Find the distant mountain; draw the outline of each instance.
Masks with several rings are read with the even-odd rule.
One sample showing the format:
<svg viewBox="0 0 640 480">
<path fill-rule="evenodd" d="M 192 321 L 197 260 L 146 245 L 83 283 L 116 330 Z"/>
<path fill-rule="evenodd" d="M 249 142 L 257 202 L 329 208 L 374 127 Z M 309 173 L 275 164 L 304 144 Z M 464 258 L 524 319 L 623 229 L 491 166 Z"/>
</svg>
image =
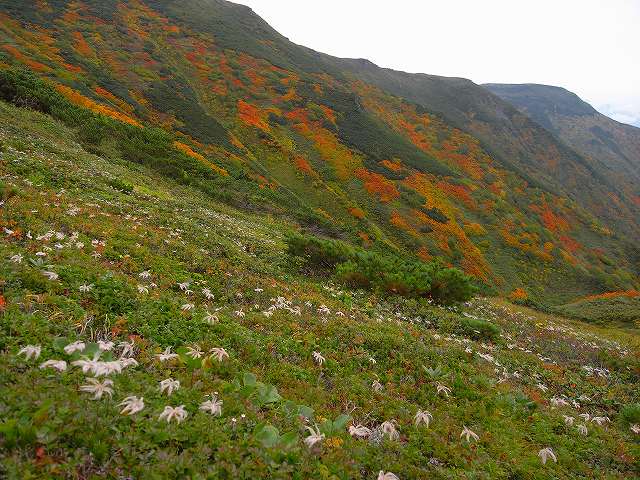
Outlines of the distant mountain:
<svg viewBox="0 0 640 480">
<path fill-rule="evenodd" d="M 559 87 L 533 84 L 514 85 L 504 84 L 486 84 L 487 89 L 515 106 L 590 161 L 593 169 L 615 182 L 624 195 L 623 199 L 630 203 L 640 204 L 640 129 L 614 120 L 598 112 L 590 105 L 582 100 L 575 94 Z"/>
<path fill-rule="evenodd" d="M 637 287 L 640 264 L 640 206 L 632 180 L 635 174 L 632 150 L 603 122 L 587 126 L 595 131 L 587 141 L 598 140 L 607 151 L 621 150 L 608 167 L 575 141 L 570 143 L 553 128 L 555 120 L 546 121 L 466 79 L 407 73 L 380 68 L 366 60 L 335 58 L 292 43 L 247 7 L 220 0 L 0 0 L 0 69 L 28 68 L 54 86 L 58 93 L 74 103 L 134 126 L 161 128 L 175 140 L 174 147 L 208 170 L 206 175 L 156 158 L 143 160 L 161 172 L 198 185 L 208 193 L 240 207 L 282 216 L 303 230 L 341 238 L 370 249 L 389 250 L 424 259 L 439 257 L 475 276 L 493 292 L 505 293 L 522 286 L 548 303 L 559 303 L 584 294 Z M 92 131 L 86 135 L 89 150 L 105 156 L 112 154 L 112 142 Z M 567 104 L 562 111 L 585 122 L 596 114 L 585 105 Z M 0 85 L 5 99 L 23 104 L 24 100 Z M 122 154 L 141 162 L 135 151 Z"/>
</svg>

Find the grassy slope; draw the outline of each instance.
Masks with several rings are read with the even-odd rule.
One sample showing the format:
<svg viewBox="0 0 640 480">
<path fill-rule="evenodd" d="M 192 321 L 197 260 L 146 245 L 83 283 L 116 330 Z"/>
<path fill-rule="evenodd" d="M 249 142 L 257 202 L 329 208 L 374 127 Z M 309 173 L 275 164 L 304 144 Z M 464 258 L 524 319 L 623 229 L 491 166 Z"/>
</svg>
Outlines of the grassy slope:
<svg viewBox="0 0 640 480">
<path fill-rule="evenodd" d="M 75 133 L 44 116 L 0 104 L 1 170 L 5 203 L 0 211 L 2 226 L 15 231 L 0 240 L 0 256 L 24 255 L 23 263 L 1 262 L 4 309 L 0 322 L 0 381 L 2 385 L 0 455 L 2 472 L 7 478 L 121 476 L 155 478 L 374 478 L 381 468 L 405 478 L 627 478 L 638 474 L 639 445 L 628 424 L 640 420 L 627 405 L 637 403 L 640 341 L 636 334 L 598 328 L 536 313 L 496 301 L 478 300 L 456 312 L 340 290 L 299 274 L 294 261 L 285 254 L 282 236 L 289 226 L 268 216 L 252 216 L 215 203 L 195 190 L 176 185 L 139 166 L 88 154 L 72 141 Z M 76 367 L 62 374 L 36 368 L 42 360 L 67 357 L 53 349 L 53 338 L 135 340 L 139 366 L 114 377 L 114 398 L 95 401 L 77 390 L 86 380 Z M 301 418 L 286 412 L 291 403 L 314 408 L 314 424 L 348 411 L 356 422 L 374 428 L 386 420 L 396 420 L 401 439 L 376 444 L 350 438 L 343 429 L 328 436 L 320 447 L 310 451 L 301 441 L 306 434 Z M 204 349 L 224 346 L 231 358 L 209 370 L 190 371 L 182 364 L 159 364 L 153 355 L 168 346 L 178 347 L 197 343 Z M 257 407 L 232 384 L 248 371 L 277 388 L 284 401 Z M 265 448 L 255 436 L 256 425 L 265 421 L 300 438 L 292 447 Z M 585 413 L 608 415 L 613 423 L 600 427 L 590 422 L 588 437 L 564 425 L 561 414 Z M 132 394 L 145 397 L 146 409 L 133 418 L 119 416 L 117 402 Z M 215 391 L 224 400 L 223 416 L 214 418 L 196 410 L 204 395 Z M 186 406 L 190 416 L 180 426 L 156 420 L 166 404 Z M 269 318 L 262 313 L 281 295 L 301 308 L 301 316 L 280 308 Z M 159 395 L 157 382 L 168 377 L 179 379 L 183 387 L 169 399 Z M 580 409 L 549 407 L 549 398 L 559 395 L 572 399 L 587 395 Z M 15 354 L 24 344 L 42 344 L 40 360 L 28 362 Z M 417 409 L 428 409 L 435 417 L 430 428 L 412 426 Z M 535 453 L 547 445 L 554 449 L 559 461 L 542 466 Z M 458 438 L 464 424 L 480 435 L 480 441 L 469 446 Z M 38 241 L 35 237 L 51 230 L 67 234 L 64 240 Z M 584 365 L 610 369 L 608 378 L 586 375 Z M 135 187 L 131 194 L 120 193 L 110 186 L 116 178 Z M 194 293 L 187 298 L 175 283 L 189 280 Z M 213 326 L 202 322 L 207 311 L 216 312 L 220 321 Z M 453 389 L 449 398 L 436 394 L 437 381 Z M 502 333 L 491 340 L 476 332 L 489 330 L 488 323 Z M 312 361 L 312 351 L 319 351 L 328 359 L 321 368 Z M 29 261 L 49 245 L 42 267 Z M 440 378 L 431 378 L 422 365 L 445 370 Z M 69 235 L 76 230 L 84 246 L 67 245 Z M 46 267 L 61 276 L 50 282 L 39 272 Z M 157 283 L 148 294 L 137 293 L 137 284 Z M 216 296 L 208 302 L 199 292 L 206 284 Z M 96 285 L 90 293 L 78 292 L 84 282 Z M 385 386 L 381 393 L 371 391 L 375 379 Z M 324 303 L 332 313 L 323 316 L 316 310 Z M 138 278 L 143 269 L 153 273 L 149 281 Z M 501 367 L 476 355 L 491 354 Z M 194 303 L 194 310 L 181 312 L 183 303 Z M 105 240 L 105 246 L 91 246 L 92 239 Z M 485 319 L 476 325 L 466 315 Z"/>
<path fill-rule="evenodd" d="M 571 303 L 557 307 L 557 311 L 562 314 L 576 318 L 597 323 L 603 325 L 615 325 L 626 328 L 636 328 L 640 327 L 640 298 L 636 297 L 620 296 L 619 297 L 607 298 L 581 299 Z"/>
</svg>

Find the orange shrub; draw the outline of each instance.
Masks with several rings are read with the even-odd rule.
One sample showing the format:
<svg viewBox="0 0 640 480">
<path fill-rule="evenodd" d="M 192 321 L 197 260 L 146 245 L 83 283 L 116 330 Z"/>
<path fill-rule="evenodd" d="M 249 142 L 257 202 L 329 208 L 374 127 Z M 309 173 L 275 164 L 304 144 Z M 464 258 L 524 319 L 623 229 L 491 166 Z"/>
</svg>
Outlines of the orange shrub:
<svg viewBox="0 0 640 480">
<path fill-rule="evenodd" d="M 3 45 L 2 48 L 13 56 L 17 60 L 21 62 L 36 71 L 43 72 L 50 71 L 51 68 L 26 56 L 16 48 L 10 45 Z"/>
<path fill-rule="evenodd" d="M 59 84 L 54 87 L 70 101 L 75 104 L 83 107 L 95 112 L 134 126 L 141 127 L 143 126 L 136 120 L 124 114 L 106 106 L 98 103 L 86 97 L 79 92 L 69 87 Z"/>
<path fill-rule="evenodd" d="M 305 158 L 301 156 L 297 156 L 294 160 L 297 168 L 298 168 L 298 170 L 305 174 L 310 175 L 314 175 L 315 173 L 312 167 L 309 163 Z"/>
<path fill-rule="evenodd" d="M 268 123 L 262 118 L 262 113 L 259 108 L 240 99 L 237 104 L 238 108 L 238 115 L 240 120 L 247 125 L 255 127 L 266 132 L 270 130 Z"/>
<path fill-rule="evenodd" d="M 475 200 L 471 196 L 469 189 L 463 185 L 455 185 L 442 181 L 437 184 L 439 188 L 445 192 L 450 196 L 456 198 L 464 203 L 468 208 L 472 209 L 476 209 L 477 207 Z"/>
<path fill-rule="evenodd" d="M 363 219 L 365 216 L 365 212 L 361 209 L 357 207 L 353 207 L 349 209 L 349 213 L 354 217 L 359 219 Z"/>
<path fill-rule="evenodd" d="M 401 196 L 394 183 L 382 175 L 374 172 L 370 172 L 364 168 L 359 168 L 356 172 L 356 176 L 364 182 L 364 187 L 369 194 L 378 196 L 382 202 L 388 202 Z"/>
<path fill-rule="evenodd" d="M 383 160 L 379 163 L 381 164 L 389 170 L 397 173 L 403 170 L 402 162 L 398 159 L 394 159 L 392 160 Z"/>
<path fill-rule="evenodd" d="M 75 40 L 75 44 L 74 46 L 77 52 L 83 56 L 86 57 L 92 56 L 94 53 L 92 49 L 86 41 L 83 36 L 81 32 L 74 32 L 73 37 Z"/>
<path fill-rule="evenodd" d="M 608 299 L 621 297 L 636 298 L 640 297 L 640 291 L 635 290 L 631 289 L 633 290 L 608 292 L 584 297 L 584 300 Z"/>
<path fill-rule="evenodd" d="M 518 301 L 519 300 L 520 301 L 528 299 L 528 294 L 525 290 L 521 288 L 517 288 L 509 295 L 510 299 Z"/>
<path fill-rule="evenodd" d="M 220 175 L 224 176 L 228 176 L 228 172 L 224 169 L 213 163 L 208 161 L 204 156 L 197 152 L 187 145 L 177 141 L 174 141 L 174 147 L 184 153 L 190 157 L 195 159 L 207 165 L 213 170 Z"/>
</svg>

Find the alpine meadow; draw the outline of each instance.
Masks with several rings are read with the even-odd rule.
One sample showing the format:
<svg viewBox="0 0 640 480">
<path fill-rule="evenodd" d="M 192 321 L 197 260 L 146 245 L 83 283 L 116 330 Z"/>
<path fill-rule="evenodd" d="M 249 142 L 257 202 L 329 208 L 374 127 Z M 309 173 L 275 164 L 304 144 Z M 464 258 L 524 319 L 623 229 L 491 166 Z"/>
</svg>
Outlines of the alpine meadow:
<svg viewBox="0 0 640 480">
<path fill-rule="evenodd" d="M 591 479 L 640 479 L 640 128 L 615 122 L 564 88 L 533 84 L 477 84 L 468 79 L 391 71 L 366 60 L 338 58 L 292 43 L 247 7 L 222 0 L 0 0 L 0 478 L 15 479 Z"/>
</svg>

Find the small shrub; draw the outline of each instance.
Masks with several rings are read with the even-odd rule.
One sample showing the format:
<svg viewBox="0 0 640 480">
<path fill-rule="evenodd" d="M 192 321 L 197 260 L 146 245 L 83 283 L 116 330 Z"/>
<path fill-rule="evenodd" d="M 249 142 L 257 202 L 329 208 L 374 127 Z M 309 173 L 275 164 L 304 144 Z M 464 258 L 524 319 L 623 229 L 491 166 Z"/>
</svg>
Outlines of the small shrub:
<svg viewBox="0 0 640 480">
<path fill-rule="evenodd" d="M 118 178 L 113 179 L 109 180 L 108 184 L 116 190 L 126 194 L 131 194 L 135 188 L 130 184 Z"/>
</svg>

